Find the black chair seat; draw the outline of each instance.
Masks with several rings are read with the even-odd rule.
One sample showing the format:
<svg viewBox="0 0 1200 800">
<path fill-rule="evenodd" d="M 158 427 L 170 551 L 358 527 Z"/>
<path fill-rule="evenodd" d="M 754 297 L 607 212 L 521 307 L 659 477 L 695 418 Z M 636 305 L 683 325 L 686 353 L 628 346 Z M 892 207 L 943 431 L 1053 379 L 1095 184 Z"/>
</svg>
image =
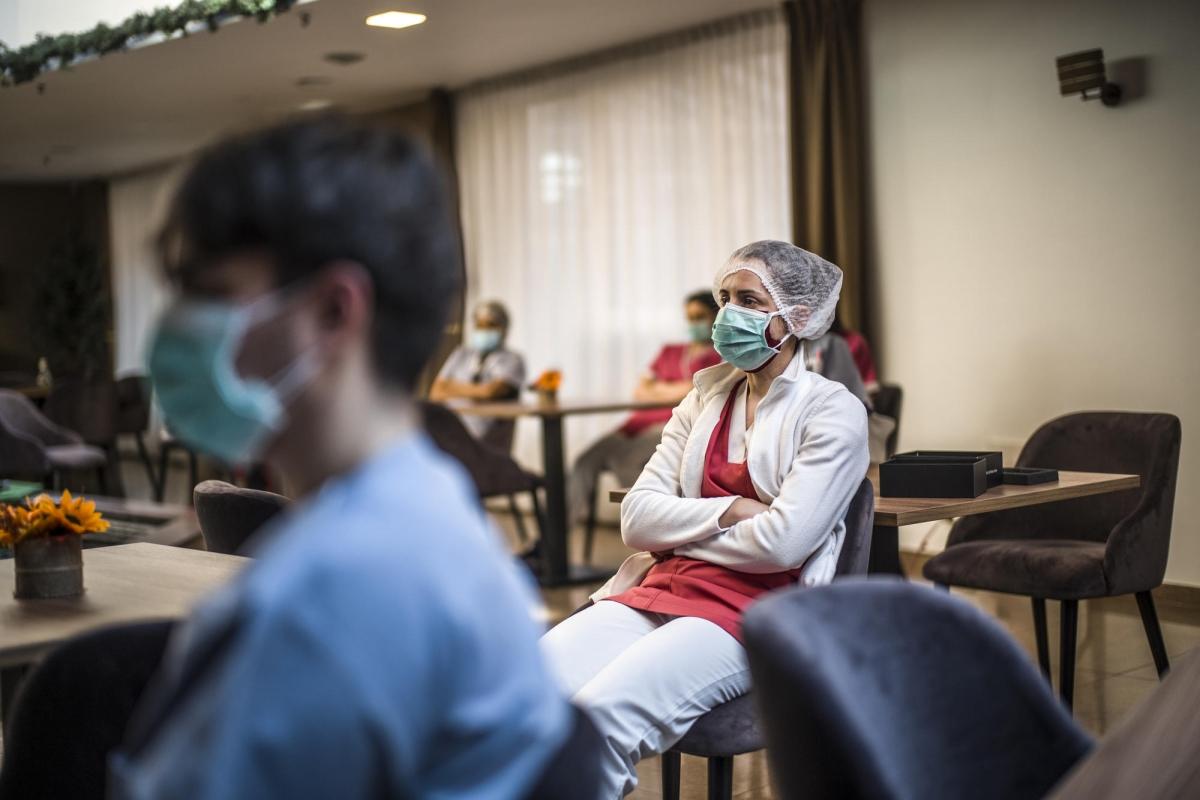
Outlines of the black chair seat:
<svg viewBox="0 0 1200 800">
<path fill-rule="evenodd" d="M 924 575 L 935 583 L 1053 599 L 1084 599 L 1108 596 L 1108 583 L 1104 571 L 1105 543 L 1076 540 L 1013 540 L 998 539 L 967 542 L 950 547 L 929 561 L 924 568 Z"/>
<path fill-rule="evenodd" d="M 722 758 L 756 751 L 765 747 L 765 741 L 751 694 L 747 694 L 718 706 L 697 720 L 685 735 L 672 749 L 693 756 Z"/>
<path fill-rule="evenodd" d="M 48 445 L 45 449 L 47 458 L 53 469 L 70 470 L 80 470 L 100 468 L 105 466 L 107 462 L 107 456 L 101 448 L 83 444 Z"/>
</svg>

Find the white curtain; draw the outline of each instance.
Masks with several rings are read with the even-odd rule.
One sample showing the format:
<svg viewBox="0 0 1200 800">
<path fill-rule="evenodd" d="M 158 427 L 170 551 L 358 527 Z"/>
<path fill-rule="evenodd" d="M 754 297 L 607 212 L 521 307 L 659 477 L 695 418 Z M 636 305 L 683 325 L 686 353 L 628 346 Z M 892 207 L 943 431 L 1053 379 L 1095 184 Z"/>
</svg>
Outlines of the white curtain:
<svg viewBox="0 0 1200 800">
<path fill-rule="evenodd" d="M 115 368 L 118 376 L 144 371 L 146 339 L 150 328 L 166 302 L 168 294 L 153 247 L 153 240 L 162 221 L 169 195 L 178 181 L 180 170 L 179 166 L 168 166 L 112 180 L 109 186 L 109 208 L 115 336 Z"/>
<path fill-rule="evenodd" d="M 459 98 L 456 133 L 469 303 L 495 298 L 505 302 L 514 316 L 509 344 L 525 355 L 531 376 L 551 366 L 564 370 L 564 399 L 626 399 L 662 343 L 685 340 L 682 301 L 688 292 L 709 287 L 718 268 L 736 247 L 761 238 L 790 239 L 791 223 L 789 184 L 786 56 L 787 32 L 781 12 L 766 10 L 584 63 L 468 89 Z M 618 422 L 617 418 L 570 417 L 567 434 L 570 457 Z M 518 429 L 517 457 L 536 466 L 540 459 L 536 425 L 525 422 Z"/>
</svg>

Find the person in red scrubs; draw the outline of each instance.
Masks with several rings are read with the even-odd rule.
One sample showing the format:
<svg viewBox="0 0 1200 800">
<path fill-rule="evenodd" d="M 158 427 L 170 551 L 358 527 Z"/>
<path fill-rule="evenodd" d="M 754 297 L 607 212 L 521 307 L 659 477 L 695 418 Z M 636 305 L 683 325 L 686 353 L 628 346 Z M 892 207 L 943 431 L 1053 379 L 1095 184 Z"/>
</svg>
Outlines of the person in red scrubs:
<svg viewBox="0 0 1200 800">
<path fill-rule="evenodd" d="M 614 471 L 621 486 L 628 486 L 635 480 L 658 446 L 664 426 L 671 417 L 672 408 L 664 408 L 634 411 L 621 427 L 596 441 L 578 457 L 572 468 L 568 489 L 569 509 L 572 520 L 583 517 L 600 472 Z M 663 345 L 633 394 L 635 400 L 678 403 L 692 390 L 694 373 L 720 363 L 721 359 L 712 345 L 712 329 L 719 307 L 708 289 L 688 295 L 684 303 L 689 342 Z"/>
<path fill-rule="evenodd" d="M 597 602 L 552 629 L 542 639 L 543 650 L 564 689 L 589 713 L 607 743 L 603 797 L 619 797 L 635 788 L 637 760 L 669 749 L 702 714 L 748 691 L 750 676 L 740 632 L 743 610 L 767 591 L 796 584 L 817 585 L 831 581 L 845 534 L 844 516 L 868 466 L 867 419 L 865 405 L 841 384 L 806 370 L 803 347 L 829 330 L 841 285 L 841 270 L 820 257 L 785 242 L 763 240 L 738 249 L 717 273 L 712 293 L 721 307 L 713 327 L 713 343 L 725 363 L 696 373 L 693 389 L 672 413 L 659 446 L 622 504 L 622 536 L 627 545 L 638 551 L 592 599 Z"/>
</svg>

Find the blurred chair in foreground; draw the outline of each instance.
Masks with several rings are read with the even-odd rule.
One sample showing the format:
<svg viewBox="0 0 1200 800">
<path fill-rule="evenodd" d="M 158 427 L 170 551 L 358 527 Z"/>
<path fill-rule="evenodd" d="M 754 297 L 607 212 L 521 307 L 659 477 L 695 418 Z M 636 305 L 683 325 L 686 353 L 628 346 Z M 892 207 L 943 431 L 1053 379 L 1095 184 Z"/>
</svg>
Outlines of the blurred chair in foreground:
<svg viewBox="0 0 1200 800">
<path fill-rule="evenodd" d="M 1026 443 L 1016 465 L 1062 470 L 1141 475 L 1141 488 L 1116 493 L 963 518 L 951 530 L 945 551 L 926 563 L 924 577 L 943 586 L 961 586 L 1032 597 L 1039 662 L 1047 678 L 1050 674 L 1045 599 L 1061 601 L 1060 694 L 1069 708 L 1073 699 L 1078 602 L 1085 599 L 1135 594 L 1158 675 L 1162 677 L 1170 665 L 1150 590 L 1162 584 L 1168 555 L 1181 436 L 1180 420 L 1173 415 L 1117 412 L 1085 412 L 1063 416 L 1042 425 Z"/>
<path fill-rule="evenodd" d="M 222 481 L 209 480 L 196 485 L 193 494 L 194 506 L 207 551 L 244 556 L 243 548 L 258 530 L 290 505 L 290 500 L 282 495 L 259 490 L 242 488 Z"/>
<path fill-rule="evenodd" d="M 106 797 L 107 755 L 121 742 L 134 707 L 161 660 L 172 622 L 151 622 L 112 627 L 79 636 L 54 649 L 23 681 L 4 734 L 4 756 L 0 779 L 0 800 L 20 800 L 24 798 L 71 798 L 75 800 L 101 800 Z"/>
<path fill-rule="evenodd" d="M 680 788 L 681 754 L 705 757 L 708 761 L 708 795 L 711 800 L 729 800 L 732 796 L 733 756 L 761 750 L 765 743 L 752 692 L 718 706 L 695 722 L 682 739 L 662 756 L 662 792 L 664 800 L 678 800 Z M 866 574 L 873 528 L 874 502 L 873 486 L 868 479 L 864 479 L 851 502 L 845 518 L 846 532 L 836 571 L 836 578 Z"/>
<path fill-rule="evenodd" d="M 57 425 L 40 412 L 28 398 L 13 390 L 0 390 L 0 478 L 24 478 L 51 483 L 55 488 L 62 487 L 65 474 L 92 473 L 98 478 L 100 492 L 105 492 L 108 486 L 107 473 L 108 459 L 104 450 L 84 443 L 83 439 L 77 433 Z"/>
<path fill-rule="evenodd" d="M 789 590 L 770 595 L 747 612 L 744 628 L 757 701 L 765 727 L 772 777 L 781 797 L 811 800 L 877 800 L 891 798 L 1014 800 L 1041 798 L 1088 752 L 1092 742 L 1055 698 L 1017 643 L 995 622 L 965 602 L 895 579 L 856 579 L 816 588 Z"/>
</svg>

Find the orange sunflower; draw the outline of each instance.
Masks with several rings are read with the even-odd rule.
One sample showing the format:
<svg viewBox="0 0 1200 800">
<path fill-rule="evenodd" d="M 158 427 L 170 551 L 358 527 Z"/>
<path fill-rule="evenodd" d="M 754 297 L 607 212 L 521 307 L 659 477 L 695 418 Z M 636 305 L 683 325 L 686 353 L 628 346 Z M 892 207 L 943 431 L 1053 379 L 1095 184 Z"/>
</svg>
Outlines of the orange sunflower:
<svg viewBox="0 0 1200 800">
<path fill-rule="evenodd" d="M 106 531 L 109 525 L 96 510 L 95 502 L 81 498 L 73 498 L 68 490 L 64 490 L 61 497 L 57 503 L 45 495 L 39 496 L 33 506 L 33 513 L 42 515 L 47 521 L 54 521 L 54 527 L 63 528 L 75 534 L 93 533 Z"/>
<path fill-rule="evenodd" d="M 16 505 L 0 504 L 0 546 L 11 548 L 24 537 L 28 522 L 28 511 L 24 508 Z"/>
</svg>

